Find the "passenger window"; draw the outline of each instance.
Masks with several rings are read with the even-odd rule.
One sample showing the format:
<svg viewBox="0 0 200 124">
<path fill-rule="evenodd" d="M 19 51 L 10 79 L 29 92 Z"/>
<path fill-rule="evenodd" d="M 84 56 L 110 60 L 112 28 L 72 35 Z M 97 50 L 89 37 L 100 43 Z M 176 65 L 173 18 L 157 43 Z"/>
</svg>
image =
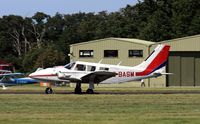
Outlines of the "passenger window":
<svg viewBox="0 0 200 124">
<path fill-rule="evenodd" d="M 81 64 L 77 64 L 75 70 L 81 71 L 85 71 L 86 70 L 86 66 Z"/>
<path fill-rule="evenodd" d="M 108 71 L 110 69 L 105 67 L 100 67 L 99 71 L 100 70 L 104 70 Z"/>
<path fill-rule="evenodd" d="M 95 71 L 97 69 L 95 68 L 97 67 L 88 65 L 87 67 L 87 71 Z"/>
</svg>

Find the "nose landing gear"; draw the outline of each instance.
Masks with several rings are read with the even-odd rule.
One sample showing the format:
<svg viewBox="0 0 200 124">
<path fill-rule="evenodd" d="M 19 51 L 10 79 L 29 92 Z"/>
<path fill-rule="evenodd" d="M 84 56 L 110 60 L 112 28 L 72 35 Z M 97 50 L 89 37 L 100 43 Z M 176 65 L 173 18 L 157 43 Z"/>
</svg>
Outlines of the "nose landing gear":
<svg viewBox="0 0 200 124">
<path fill-rule="evenodd" d="M 47 87 L 45 91 L 46 94 L 52 94 L 53 92 L 52 88 L 51 87 Z"/>
</svg>

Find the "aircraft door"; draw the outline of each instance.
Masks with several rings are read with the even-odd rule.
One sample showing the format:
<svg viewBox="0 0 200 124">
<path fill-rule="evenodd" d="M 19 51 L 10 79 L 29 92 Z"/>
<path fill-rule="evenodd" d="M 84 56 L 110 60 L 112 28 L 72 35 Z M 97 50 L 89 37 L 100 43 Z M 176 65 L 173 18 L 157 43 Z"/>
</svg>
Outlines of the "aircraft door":
<svg viewBox="0 0 200 124">
<path fill-rule="evenodd" d="M 86 73 L 86 65 L 82 64 L 77 64 L 75 67 L 75 74 L 73 74 L 77 77 L 81 77 L 82 75 L 82 73 L 83 75 L 85 71 Z"/>
</svg>

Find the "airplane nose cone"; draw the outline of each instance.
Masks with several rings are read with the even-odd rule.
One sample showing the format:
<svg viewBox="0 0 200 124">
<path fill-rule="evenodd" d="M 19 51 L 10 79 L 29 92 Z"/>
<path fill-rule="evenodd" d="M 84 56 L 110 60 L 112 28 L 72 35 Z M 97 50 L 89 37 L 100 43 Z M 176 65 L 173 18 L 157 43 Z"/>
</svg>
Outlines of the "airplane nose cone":
<svg viewBox="0 0 200 124">
<path fill-rule="evenodd" d="M 30 78 L 34 76 L 34 73 L 32 73 L 27 76 L 30 77 Z"/>
<path fill-rule="evenodd" d="M 34 78 L 39 74 L 36 72 L 34 72 L 30 74 L 29 73 L 28 77 L 33 78 Z"/>
</svg>

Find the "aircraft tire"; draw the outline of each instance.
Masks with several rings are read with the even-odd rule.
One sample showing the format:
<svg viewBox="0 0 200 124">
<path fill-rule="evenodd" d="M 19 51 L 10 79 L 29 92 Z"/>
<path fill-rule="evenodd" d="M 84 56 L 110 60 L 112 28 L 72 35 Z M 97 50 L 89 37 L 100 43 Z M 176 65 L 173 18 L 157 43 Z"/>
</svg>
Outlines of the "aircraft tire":
<svg viewBox="0 0 200 124">
<path fill-rule="evenodd" d="M 75 88 L 75 94 L 81 94 L 82 93 L 82 89 L 80 88 Z"/>
<path fill-rule="evenodd" d="M 46 94 L 52 94 L 53 92 L 52 88 L 48 87 L 47 87 L 45 91 Z"/>
<path fill-rule="evenodd" d="M 89 94 L 94 94 L 94 93 L 93 89 L 87 89 L 86 93 Z"/>
</svg>

